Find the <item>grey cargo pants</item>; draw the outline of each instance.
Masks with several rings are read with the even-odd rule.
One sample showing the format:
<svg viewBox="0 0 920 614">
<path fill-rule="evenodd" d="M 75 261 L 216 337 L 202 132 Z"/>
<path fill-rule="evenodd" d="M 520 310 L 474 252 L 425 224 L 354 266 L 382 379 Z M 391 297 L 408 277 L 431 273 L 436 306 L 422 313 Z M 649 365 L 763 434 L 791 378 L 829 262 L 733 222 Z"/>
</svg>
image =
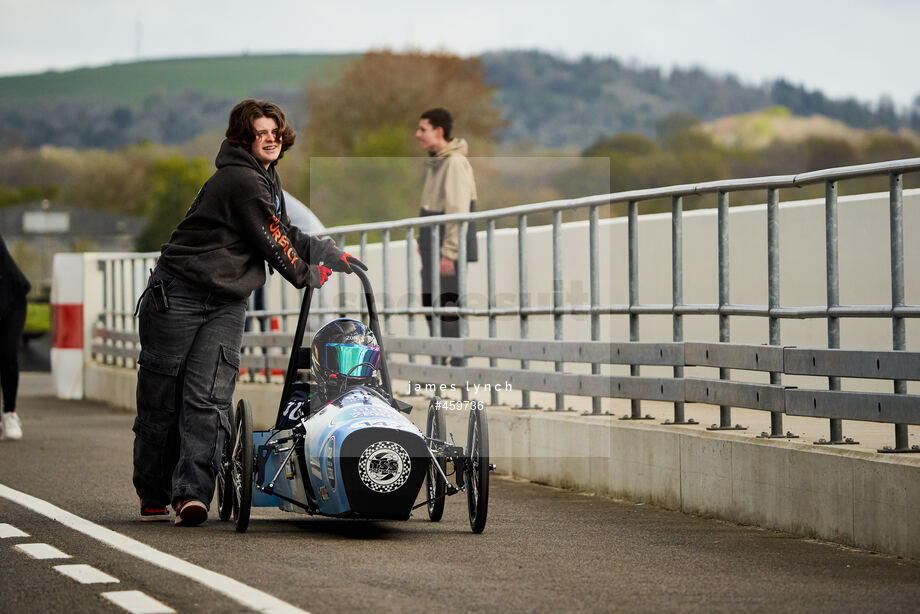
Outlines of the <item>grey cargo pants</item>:
<svg viewBox="0 0 920 614">
<path fill-rule="evenodd" d="M 245 300 L 217 296 L 158 267 L 151 278 L 151 283 L 162 280 L 168 299 L 168 309 L 158 312 L 151 292 L 146 293 L 139 304 L 139 335 L 141 344 L 137 385 L 137 416 L 133 429 L 135 434 L 133 483 L 140 498 L 146 505 L 163 506 L 192 498 L 209 505 L 213 495 L 222 449 L 230 431 L 228 418 L 238 370 L 246 304 Z"/>
</svg>

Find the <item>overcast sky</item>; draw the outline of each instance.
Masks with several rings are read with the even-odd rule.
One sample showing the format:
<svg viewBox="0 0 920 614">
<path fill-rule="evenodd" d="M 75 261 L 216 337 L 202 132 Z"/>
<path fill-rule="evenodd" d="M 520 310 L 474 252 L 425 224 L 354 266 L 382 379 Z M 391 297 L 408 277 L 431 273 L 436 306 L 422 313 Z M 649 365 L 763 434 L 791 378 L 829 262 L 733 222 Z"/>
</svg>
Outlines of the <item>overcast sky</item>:
<svg viewBox="0 0 920 614">
<path fill-rule="evenodd" d="M 887 93 L 901 106 L 909 105 L 920 92 L 920 1 L 916 0 L 595 0 L 455 0 L 446 2 L 410 0 L 317 2 L 292 0 L 257 3 L 245 0 L 0 0 L 0 76 L 167 57 L 280 52 L 353 52 L 375 48 L 445 50 L 467 55 L 489 50 L 535 48 L 573 58 L 586 54 L 663 68 L 701 66 L 715 73 L 732 73 L 751 85 L 781 77 L 836 97 L 852 96 L 874 102 Z"/>
</svg>

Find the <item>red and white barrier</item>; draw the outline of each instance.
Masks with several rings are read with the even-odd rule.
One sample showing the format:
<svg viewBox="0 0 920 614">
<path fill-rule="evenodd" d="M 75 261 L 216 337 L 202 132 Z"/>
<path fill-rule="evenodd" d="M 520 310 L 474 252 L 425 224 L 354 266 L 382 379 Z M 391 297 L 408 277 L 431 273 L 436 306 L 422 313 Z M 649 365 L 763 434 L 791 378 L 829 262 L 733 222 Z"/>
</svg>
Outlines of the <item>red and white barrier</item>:
<svg viewBox="0 0 920 614">
<path fill-rule="evenodd" d="M 51 328 L 52 340 L 51 357 L 52 381 L 57 397 L 67 399 L 79 399 L 83 397 L 84 295 L 83 255 L 79 254 L 71 254 L 59 253 L 54 255 L 52 278 L 51 303 Z"/>
</svg>

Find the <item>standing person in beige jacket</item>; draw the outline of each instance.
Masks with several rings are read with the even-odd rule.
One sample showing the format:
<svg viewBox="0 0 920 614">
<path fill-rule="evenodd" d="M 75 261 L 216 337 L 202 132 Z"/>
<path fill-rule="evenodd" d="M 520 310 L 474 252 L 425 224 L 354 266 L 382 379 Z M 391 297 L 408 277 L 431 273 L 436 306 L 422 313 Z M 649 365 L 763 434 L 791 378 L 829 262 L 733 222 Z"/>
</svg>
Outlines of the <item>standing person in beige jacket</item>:
<svg viewBox="0 0 920 614">
<path fill-rule="evenodd" d="M 424 112 L 420 117 L 415 136 L 421 147 L 427 151 L 429 156 L 421 199 L 421 216 L 448 214 L 467 213 L 474 209 L 477 193 L 472 167 L 467 159 L 468 147 L 466 140 L 451 137 L 453 121 L 449 112 L 442 108 L 434 108 Z M 439 260 L 440 276 L 440 306 L 457 306 L 459 298 L 459 289 L 456 264 L 458 256 L 458 223 L 441 225 L 440 232 Z M 418 237 L 422 266 L 422 298 L 424 306 L 432 306 L 431 251 L 437 247 L 432 245 L 431 228 L 421 228 Z M 455 316 L 441 317 L 441 337 L 459 337 L 459 319 Z M 468 254 L 468 261 L 476 260 Z M 429 328 L 433 323 L 428 316 Z"/>
</svg>

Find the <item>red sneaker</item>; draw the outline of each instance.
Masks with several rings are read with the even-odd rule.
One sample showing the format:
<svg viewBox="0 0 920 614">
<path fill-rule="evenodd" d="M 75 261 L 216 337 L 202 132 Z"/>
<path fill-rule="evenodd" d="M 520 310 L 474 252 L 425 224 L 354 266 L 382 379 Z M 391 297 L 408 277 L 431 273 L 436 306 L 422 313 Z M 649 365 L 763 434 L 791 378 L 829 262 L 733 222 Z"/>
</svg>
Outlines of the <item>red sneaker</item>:
<svg viewBox="0 0 920 614">
<path fill-rule="evenodd" d="M 196 526 L 204 522 L 208 516 L 208 510 L 204 503 L 196 500 L 187 500 L 176 503 L 177 516 L 174 524 L 181 526 Z"/>
</svg>

